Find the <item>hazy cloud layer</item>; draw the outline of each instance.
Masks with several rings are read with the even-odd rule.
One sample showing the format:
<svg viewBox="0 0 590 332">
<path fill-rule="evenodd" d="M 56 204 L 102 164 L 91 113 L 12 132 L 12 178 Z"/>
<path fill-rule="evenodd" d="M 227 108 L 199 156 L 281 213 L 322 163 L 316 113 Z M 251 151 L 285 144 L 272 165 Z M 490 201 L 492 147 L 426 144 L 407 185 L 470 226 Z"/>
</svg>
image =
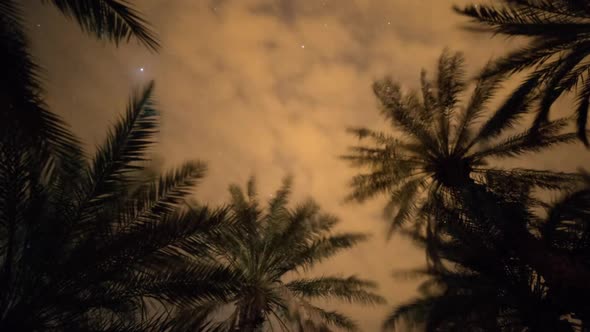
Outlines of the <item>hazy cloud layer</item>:
<svg viewBox="0 0 590 332">
<path fill-rule="evenodd" d="M 347 190 L 346 184 L 354 171 L 336 158 L 355 140 L 344 133 L 346 126 L 382 126 L 370 88 L 374 79 L 390 74 L 408 87 L 417 87 L 420 68 L 432 69 L 443 47 L 465 52 L 470 74 L 507 48 L 505 40 L 460 31 L 459 26 L 464 20 L 452 13 L 451 6 L 465 1 L 406 0 L 143 0 L 138 7 L 153 24 L 162 39 L 163 49 L 160 54 L 151 54 L 137 45 L 114 47 L 87 37 L 49 8 L 38 5 L 39 1 L 28 0 L 29 27 L 35 54 L 44 68 L 50 105 L 73 125 L 75 132 L 92 146 L 102 141 L 107 127 L 123 111 L 130 91 L 155 78 L 157 98 L 163 111 L 161 141 L 157 154 L 168 165 L 195 158 L 206 160 L 212 169 L 196 195 L 207 202 L 220 203 L 227 198 L 227 186 L 232 183 L 244 184 L 250 175 L 257 175 L 261 194 L 269 195 L 280 185 L 282 177 L 289 173 L 295 176 L 295 199 L 314 197 L 323 207 L 342 218 L 342 229 L 374 233 L 373 240 L 319 268 L 314 273 L 355 274 L 377 280 L 390 304 L 374 309 L 346 306 L 345 311 L 354 315 L 365 331 L 376 331 L 390 308 L 414 294 L 415 283 L 391 279 L 392 270 L 420 266 L 424 254 L 402 239 L 394 238 L 387 243 L 384 237 L 385 223 L 380 219 L 381 201 L 360 206 L 340 204 Z M 536 166 L 558 167 L 564 158 L 582 165 L 576 148 L 552 158 L 536 158 Z"/>
</svg>

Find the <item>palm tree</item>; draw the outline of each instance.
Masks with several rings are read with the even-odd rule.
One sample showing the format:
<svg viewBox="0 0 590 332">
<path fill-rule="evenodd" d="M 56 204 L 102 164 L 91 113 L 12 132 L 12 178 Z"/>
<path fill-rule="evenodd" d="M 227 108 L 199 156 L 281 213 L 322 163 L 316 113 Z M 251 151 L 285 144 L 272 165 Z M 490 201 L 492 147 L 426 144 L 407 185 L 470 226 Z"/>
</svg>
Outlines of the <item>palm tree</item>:
<svg viewBox="0 0 590 332">
<path fill-rule="evenodd" d="M 471 5 L 464 8 L 455 7 L 456 12 L 471 18 L 484 30 L 509 36 L 521 36 L 530 38 L 528 45 L 511 52 L 495 61 L 495 65 L 482 73 L 483 77 L 500 73 L 514 73 L 533 67 L 534 71 L 523 84 L 542 87 L 539 112 L 534 126 L 547 121 L 550 108 L 557 98 L 566 91 L 577 89 L 577 124 L 579 137 L 588 147 L 589 143 L 586 132 L 588 109 L 590 102 L 590 87 L 587 74 L 590 65 L 587 60 L 590 53 L 590 40 L 588 36 L 590 29 L 590 6 L 586 0 L 501 0 L 501 6 L 485 5 Z"/>
<path fill-rule="evenodd" d="M 330 234 L 337 221 L 335 217 L 322 213 L 315 203 L 308 201 L 292 209 L 287 207 L 290 190 L 290 180 L 285 180 L 282 187 L 269 202 L 266 212 L 260 207 L 253 178 L 248 183 L 246 196 L 238 186 L 230 186 L 232 218 L 243 228 L 240 232 L 224 233 L 215 241 L 219 260 L 231 271 L 242 278 L 232 287 L 237 290 L 227 303 L 232 314 L 221 325 L 225 330 L 246 331 L 259 331 L 265 323 L 270 325 L 274 321 L 283 330 L 288 330 L 307 327 L 306 331 L 323 328 L 334 327 L 351 331 L 358 330 L 354 321 L 339 312 L 326 310 L 312 304 L 309 300 L 333 298 L 353 303 L 371 304 L 384 302 L 383 298 L 373 293 L 374 283 L 354 277 L 325 276 L 313 278 L 297 278 L 294 273 L 305 270 L 343 250 L 348 249 L 367 238 L 365 234 L 352 233 Z"/>
<path fill-rule="evenodd" d="M 549 293 L 541 278 L 519 260 L 509 259 L 497 254 L 502 248 L 483 248 L 462 244 L 457 240 L 452 243 L 436 243 L 439 252 L 453 269 L 433 269 L 412 272 L 417 276 L 429 278 L 420 286 L 421 296 L 395 307 L 384 323 L 384 330 L 396 330 L 399 320 L 414 326 L 421 326 L 427 331 L 575 331 L 573 324 L 561 318 L 570 313 L 561 302 L 557 302 Z M 432 245 L 432 240 L 424 237 L 416 236 L 424 246 Z"/>
<path fill-rule="evenodd" d="M 503 244 L 498 241 L 489 241 L 490 234 L 486 234 L 476 221 L 464 220 L 469 213 L 461 212 L 459 205 L 450 209 L 442 207 L 436 217 L 443 225 L 442 236 L 428 238 L 414 231 L 408 234 L 420 245 L 426 247 L 436 247 L 437 253 L 446 261 L 445 265 L 422 271 L 411 272 L 411 276 L 429 276 L 421 287 L 421 296 L 395 308 L 384 324 L 385 329 L 395 329 L 398 322 L 403 319 L 411 323 L 423 325 L 429 331 L 465 330 L 474 331 L 579 331 L 590 317 L 585 295 L 570 294 L 565 298 L 545 284 L 541 277 L 516 257 L 508 257 L 503 254 Z M 565 188 L 566 192 L 560 200 L 550 204 L 537 201 L 530 196 L 524 203 L 532 209 L 540 204 L 546 208 L 546 213 L 530 214 L 541 238 L 550 247 L 580 258 L 584 265 L 589 267 L 590 259 L 587 224 L 589 208 L 590 183 L 587 179 L 578 189 Z M 461 219 L 461 223 L 454 222 Z"/>
<path fill-rule="evenodd" d="M 590 271 L 580 268 L 566 256 L 550 250 L 528 231 L 528 213 L 519 201 L 533 188 L 556 189 L 566 183 L 574 183 L 579 179 L 578 175 L 526 169 L 503 169 L 488 167 L 489 160 L 518 156 L 575 140 L 576 133 L 561 133 L 567 124 L 565 118 L 545 123 L 536 130 L 528 130 L 502 139 L 501 135 L 513 127 L 519 117 L 528 110 L 528 106 L 534 96 L 526 88 L 508 98 L 476 131 L 472 124 L 485 112 L 485 105 L 499 85 L 504 76 L 498 75 L 480 79 L 466 107 L 462 111 L 458 104 L 460 93 L 465 90 L 463 75 L 463 59 L 460 54 L 450 55 L 444 51 L 439 60 L 436 81 L 430 82 L 422 75 L 422 101 L 414 91 L 403 95 L 399 85 L 388 79 L 376 82 L 372 88 L 383 105 L 382 113 L 395 129 L 399 130 L 404 136 L 398 137 L 364 128 L 351 129 L 362 139 L 369 138 L 372 144 L 352 147 L 350 154 L 343 157 L 357 167 L 366 167 L 368 172 L 355 176 L 352 181 L 353 191 L 349 198 L 360 202 L 380 194 L 386 194 L 389 200 L 385 210 L 387 216 L 393 219 L 391 230 L 397 229 L 407 221 L 416 218 L 415 227 L 422 227 L 426 233 L 436 234 L 438 225 L 432 216 L 433 202 L 441 199 L 447 204 L 458 202 L 472 208 L 470 217 L 505 237 L 502 242 L 529 264 L 550 283 L 588 289 L 584 277 L 590 277 Z M 505 192 L 506 183 L 520 191 Z"/>
<path fill-rule="evenodd" d="M 165 305 L 193 306 L 213 300 L 224 301 L 233 293 L 232 280 L 239 277 L 223 266 L 187 255 L 187 251 L 204 253 L 209 250 L 208 237 L 216 238 L 232 224 L 225 209 L 213 210 L 205 207 L 189 206 L 183 203 L 190 190 L 204 175 L 205 167 L 201 162 L 189 162 L 160 176 L 147 178 L 142 175 L 148 149 L 153 143 L 158 124 L 158 113 L 152 101 L 153 83 L 132 98 L 125 115 L 108 134 L 107 139 L 88 162 L 79 146 L 71 146 L 58 158 L 45 150 L 20 149 L 17 141 L 0 141 L 0 331 L 65 331 L 134 330 L 153 327 L 168 322 L 168 316 L 153 317 L 154 310 Z"/>
</svg>

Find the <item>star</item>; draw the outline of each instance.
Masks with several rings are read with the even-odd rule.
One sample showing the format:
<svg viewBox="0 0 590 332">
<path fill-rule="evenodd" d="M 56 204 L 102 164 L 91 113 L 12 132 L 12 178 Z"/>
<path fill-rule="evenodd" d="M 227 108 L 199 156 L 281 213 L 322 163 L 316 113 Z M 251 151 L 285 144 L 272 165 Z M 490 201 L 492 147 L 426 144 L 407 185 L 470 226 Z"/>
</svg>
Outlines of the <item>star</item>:
<svg viewBox="0 0 590 332">
<path fill-rule="evenodd" d="M 35 26 L 40 27 L 41 27 L 41 24 L 38 24 Z"/>
<path fill-rule="evenodd" d="M 305 47 L 305 45 L 301 45 L 301 48 L 304 49 Z"/>
<path fill-rule="evenodd" d="M 144 70 L 143 66 L 142 68 L 141 66 L 140 71 L 143 72 Z"/>
<path fill-rule="evenodd" d="M 390 25 L 392 23 L 390 21 L 386 24 Z"/>
</svg>

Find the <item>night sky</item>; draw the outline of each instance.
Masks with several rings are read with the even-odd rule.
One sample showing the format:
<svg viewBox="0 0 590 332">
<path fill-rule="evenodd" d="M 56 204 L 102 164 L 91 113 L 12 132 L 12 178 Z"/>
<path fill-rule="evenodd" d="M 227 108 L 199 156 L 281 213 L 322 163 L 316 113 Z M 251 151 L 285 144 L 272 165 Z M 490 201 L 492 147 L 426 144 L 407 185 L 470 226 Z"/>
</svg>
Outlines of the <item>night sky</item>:
<svg viewBox="0 0 590 332">
<path fill-rule="evenodd" d="M 464 52 L 470 76 L 492 57 L 505 53 L 509 44 L 504 38 L 462 31 L 459 26 L 467 21 L 453 13 L 451 7 L 466 1 L 416 0 L 149 0 L 133 1 L 161 38 L 162 50 L 156 55 L 133 42 L 119 47 L 87 37 L 71 22 L 65 19 L 51 6 L 42 6 L 38 0 L 26 0 L 27 22 L 34 55 L 43 68 L 47 99 L 51 109 L 64 117 L 91 150 L 104 139 L 107 129 L 124 110 L 131 91 L 154 79 L 158 104 L 162 112 L 161 142 L 155 151 L 156 159 L 168 167 L 189 159 L 199 159 L 208 162 L 210 172 L 195 194 L 199 200 L 215 204 L 227 201 L 229 183 L 244 184 L 251 175 L 256 175 L 261 196 L 273 194 L 286 174 L 295 175 L 293 203 L 311 196 L 327 211 L 341 217 L 343 230 L 373 233 L 372 240 L 315 269 L 312 273 L 353 274 L 380 282 L 380 291 L 388 300 L 388 305 L 371 308 L 334 303 L 330 305 L 351 314 L 365 331 L 377 331 L 390 308 L 415 294 L 416 282 L 392 279 L 392 272 L 422 265 L 424 253 L 402 238 L 385 239 L 386 224 L 381 218 L 382 199 L 361 205 L 343 203 L 348 181 L 355 171 L 338 158 L 356 140 L 345 133 L 346 126 L 384 127 L 371 91 L 371 82 L 389 74 L 409 88 L 418 87 L 420 68 L 432 69 L 443 48 Z M 526 160 L 523 164 L 541 168 L 572 170 L 589 163 L 588 152 L 579 146 Z"/>
</svg>

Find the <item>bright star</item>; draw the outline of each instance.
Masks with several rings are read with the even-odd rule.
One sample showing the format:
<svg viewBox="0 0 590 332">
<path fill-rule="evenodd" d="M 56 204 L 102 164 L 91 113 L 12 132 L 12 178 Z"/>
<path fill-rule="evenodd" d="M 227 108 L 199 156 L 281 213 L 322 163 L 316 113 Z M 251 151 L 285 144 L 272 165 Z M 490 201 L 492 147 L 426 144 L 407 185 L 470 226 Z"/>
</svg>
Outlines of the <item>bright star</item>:
<svg viewBox="0 0 590 332">
<path fill-rule="evenodd" d="M 305 45 L 301 45 L 301 48 L 305 48 Z"/>
<path fill-rule="evenodd" d="M 142 68 L 141 66 L 140 71 L 143 72 L 144 70 L 143 66 Z"/>
</svg>

